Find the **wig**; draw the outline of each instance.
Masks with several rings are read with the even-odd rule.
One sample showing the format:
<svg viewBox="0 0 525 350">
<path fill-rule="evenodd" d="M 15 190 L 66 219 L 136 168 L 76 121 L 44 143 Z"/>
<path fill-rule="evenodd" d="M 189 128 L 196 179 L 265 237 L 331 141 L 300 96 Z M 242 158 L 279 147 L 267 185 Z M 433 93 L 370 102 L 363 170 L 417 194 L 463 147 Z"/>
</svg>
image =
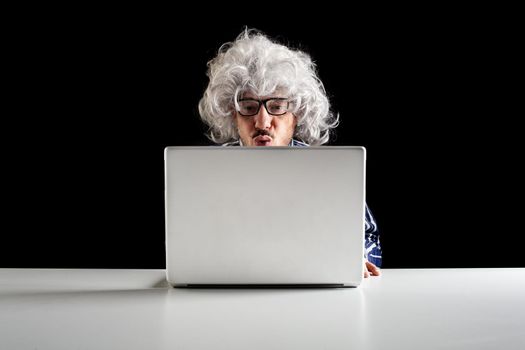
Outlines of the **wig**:
<svg viewBox="0 0 525 350">
<path fill-rule="evenodd" d="M 203 121 L 209 128 L 207 136 L 217 144 L 239 139 L 239 135 L 233 118 L 237 102 L 248 91 L 258 96 L 267 96 L 277 92 L 291 101 L 291 111 L 297 118 L 297 125 L 294 132 L 294 137 L 312 145 L 320 145 L 328 142 L 331 130 L 337 126 L 339 117 L 330 112 L 330 105 L 324 87 L 317 74 L 316 66 L 308 54 L 298 50 L 294 50 L 273 41 L 258 31 L 245 29 L 234 41 L 222 45 L 217 56 L 208 62 L 208 71 L 209 83 L 199 103 L 199 112 Z"/>
</svg>

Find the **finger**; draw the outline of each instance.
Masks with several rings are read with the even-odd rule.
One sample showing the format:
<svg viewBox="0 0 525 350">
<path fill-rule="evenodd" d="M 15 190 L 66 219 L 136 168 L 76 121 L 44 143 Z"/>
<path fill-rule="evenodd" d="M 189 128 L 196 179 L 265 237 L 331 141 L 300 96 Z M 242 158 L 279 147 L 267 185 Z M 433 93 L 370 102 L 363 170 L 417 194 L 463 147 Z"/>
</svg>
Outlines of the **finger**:
<svg viewBox="0 0 525 350">
<path fill-rule="evenodd" d="M 381 275 L 381 271 L 380 270 L 376 265 L 372 263 L 367 261 L 366 264 L 367 269 L 371 275 L 375 276 L 379 276 Z"/>
<path fill-rule="evenodd" d="M 364 272 L 364 278 L 366 278 L 370 277 L 370 275 L 366 266 L 365 265 Z"/>
</svg>

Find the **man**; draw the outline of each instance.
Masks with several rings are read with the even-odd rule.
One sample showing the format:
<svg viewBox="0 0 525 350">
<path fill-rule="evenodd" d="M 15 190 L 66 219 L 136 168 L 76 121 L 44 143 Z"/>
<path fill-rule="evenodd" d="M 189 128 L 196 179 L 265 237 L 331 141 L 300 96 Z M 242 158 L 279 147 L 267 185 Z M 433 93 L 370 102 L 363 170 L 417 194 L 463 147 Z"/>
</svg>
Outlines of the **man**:
<svg viewBox="0 0 525 350">
<path fill-rule="evenodd" d="M 217 56 L 208 63 L 209 84 L 199 104 L 199 112 L 202 119 L 209 127 L 208 137 L 214 142 L 228 146 L 280 146 L 303 147 L 311 145 L 321 145 L 328 142 L 331 130 L 338 125 L 338 116 L 333 114 L 323 85 L 317 75 L 316 68 L 309 55 L 303 52 L 294 50 L 274 42 L 261 33 L 246 29 L 234 42 L 225 44 L 221 47 Z M 366 205 L 365 256 L 364 277 L 380 275 L 381 257 L 381 250 L 377 226 L 371 213 Z"/>
</svg>

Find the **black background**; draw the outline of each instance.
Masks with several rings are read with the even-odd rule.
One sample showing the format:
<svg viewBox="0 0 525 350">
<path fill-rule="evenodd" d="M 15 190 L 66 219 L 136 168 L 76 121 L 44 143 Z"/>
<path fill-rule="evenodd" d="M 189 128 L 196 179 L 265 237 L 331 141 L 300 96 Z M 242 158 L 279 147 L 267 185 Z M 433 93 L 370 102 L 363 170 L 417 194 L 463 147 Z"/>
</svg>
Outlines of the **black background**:
<svg viewBox="0 0 525 350">
<path fill-rule="evenodd" d="M 16 28 L 19 37 L 12 41 L 9 90 L 10 107 L 3 130 L 4 180 L 4 226 L 0 267 L 98 268 L 164 268 L 163 147 L 170 145 L 210 145 L 198 116 L 197 104 L 206 86 L 206 62 L 214 56 L 222 43 L 233 40 L 247 23 L 279 41 L 310 53 L 315 61 L 335 111 L 340 113 L 341 123 L 329 145 L 364 145 L 368 150 L 367 201 L 380 226 L 385 268 L 511 267 L 525 266 L 520 244 L 521 187 L 515 180 L 521 179 L 520 129 L 515 124 L 520 114 L 510 106 L 520 97 L 513 85 L 519 81 L 517 49 L 497 24 L 438 17 L 386 21 L 372 15 L 361 21 L 327 21 L 328 26 L 304 21 L 277 24 L 224 21 L 216 24 L 177 25 L 175 21 L 82 19 L 80 26 L 75 17 L 30 28 Z"/>
</svg>

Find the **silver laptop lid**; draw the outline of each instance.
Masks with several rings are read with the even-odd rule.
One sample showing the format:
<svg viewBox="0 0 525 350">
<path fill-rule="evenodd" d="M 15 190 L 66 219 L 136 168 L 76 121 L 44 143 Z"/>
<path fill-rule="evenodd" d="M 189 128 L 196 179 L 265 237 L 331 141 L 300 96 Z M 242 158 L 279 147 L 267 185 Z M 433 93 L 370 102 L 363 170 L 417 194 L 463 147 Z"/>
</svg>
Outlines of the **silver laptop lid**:
<svg viewBox="0 0 525 350">
<path fill-rule="evenodd" d="M 165 194 L 167 279 L 173 286 L 193 284 L 341 284 L 347 286 L 356 286 L 362 281 L 364 248 L 365 169 L 366 155 L 364 147 L 336 147 L 325 146 L 300 148 L 280 147 L 166 147 L 165 152 Z"/>
</svg>

